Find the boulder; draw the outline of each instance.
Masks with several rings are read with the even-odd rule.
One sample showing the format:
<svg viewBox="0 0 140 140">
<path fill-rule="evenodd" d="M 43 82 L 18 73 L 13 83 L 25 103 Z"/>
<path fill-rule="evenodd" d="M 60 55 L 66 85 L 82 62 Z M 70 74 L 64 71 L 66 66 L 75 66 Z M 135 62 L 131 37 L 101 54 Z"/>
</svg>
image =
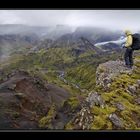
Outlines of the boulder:
<svg viewBox="0 0 140 140">
<path fill-rule="evenodd" d="M 121 111 L 125 110 L 125 106 L 124 108 L 123 104 L 119 103 L 115 103 L 115 105 L 119 111 Z"/>
<path fill-rule="evenodd" d="M 131 95 L 135 96 L 137 93 L 137 86 L 135 85 L 130 86 L 129 84 L 128 89 L 128 91 Z"/>
<path fill-rule="evenodd" d="M 113 113 L 109 115 L 109 118 L 110 120 L 116 128 L 123 128 L 123 124 L 119 117 L 114 113 Z"/>
<path fill-rule="evenodd" d="M 91 108 L 92 107 L 95 105 L 99 106 L 103 108 L 104 108 L 104 101 L 100 95 L 96 92 L 92 92 L 90 94 L 89 92 L 88 98 L 87 96 L 86 100 L 89 104 Z"/>
<path fill-rule="evenodd" d="M 136 84 L 138 85 L 139 88 L 140 86 L 140 80 L 139 81 L 138 79 Z"/>
<path fill-rule="evenodd" d="M 137 99 L 136 97 L 135 102 L 140 105 L 140 97 L 138 98 Z"/>
</svg>

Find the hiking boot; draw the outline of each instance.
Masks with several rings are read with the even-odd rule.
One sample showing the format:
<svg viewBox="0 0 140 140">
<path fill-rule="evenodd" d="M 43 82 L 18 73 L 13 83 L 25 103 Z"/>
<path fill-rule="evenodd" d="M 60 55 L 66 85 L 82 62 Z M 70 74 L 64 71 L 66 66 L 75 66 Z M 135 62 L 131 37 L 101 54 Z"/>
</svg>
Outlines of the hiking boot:
<svg viewBox="0 0 140 140">
<path fill-rule="evenodd" d="M 127 65 L 125 66 L 129 69 L 132 69 L 132 66 L 131 65 Z"/>
</svg>

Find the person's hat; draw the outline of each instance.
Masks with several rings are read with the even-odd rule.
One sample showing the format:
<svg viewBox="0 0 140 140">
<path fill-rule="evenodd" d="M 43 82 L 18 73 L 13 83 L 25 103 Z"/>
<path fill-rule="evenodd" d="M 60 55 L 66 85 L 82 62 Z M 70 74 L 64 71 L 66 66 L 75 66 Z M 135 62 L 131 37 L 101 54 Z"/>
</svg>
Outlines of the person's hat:
<svg viewBox="0 0 140 140">
<path fill-rule="evenodd" d="M 125 30 L 125 34 L 128 35 L 132 35 L 131 31 L 127 30 Z"/>
</svg>

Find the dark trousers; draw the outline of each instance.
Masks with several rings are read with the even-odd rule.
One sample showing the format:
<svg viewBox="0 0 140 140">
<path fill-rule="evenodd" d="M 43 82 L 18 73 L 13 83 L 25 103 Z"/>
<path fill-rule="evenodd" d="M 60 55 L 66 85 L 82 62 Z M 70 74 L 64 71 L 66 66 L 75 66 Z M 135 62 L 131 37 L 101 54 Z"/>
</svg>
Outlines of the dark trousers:
<svg viewBox="0 0 140 140">
<path fill-rule="evenodd" d="M 125 60 L 125 65 L 129 66 L 133 66 L 133 49 L 131 48 L 127 48 L 125 52 L 124 58 Z"/>
</svg>

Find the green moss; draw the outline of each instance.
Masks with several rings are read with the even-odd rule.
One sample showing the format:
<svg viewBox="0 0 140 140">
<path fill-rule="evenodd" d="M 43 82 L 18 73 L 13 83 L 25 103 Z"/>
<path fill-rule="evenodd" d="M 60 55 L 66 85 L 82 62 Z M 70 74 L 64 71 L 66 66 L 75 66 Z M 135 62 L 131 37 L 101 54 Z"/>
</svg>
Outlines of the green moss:
<svg viewBox="0 0 140 140">
<path fill-rule="evenodd" d="M 75 84 L 78 84 L 81 88 L 90 90 L 94 89 L 95 85 L 95 74 L 96 70 L 94 66 L 95 65 L 84 64 L 80 64 L 82 65 L 79 65 L 75 67 L 71 68 L 73 69 L 68 69 L 67 72 L 66 79 Z"/>
<path fill-rule="evenodd" d="M 125 89 L 121 88 L 120 89 L 116 89 L 114 92 L 114 94 L 118 95 L 117 96 L 117 99 L 115 100 L 119 100 L 118 101 L 122 99 L 122 98 L 126 99 L 131 102 L 132 102 L 134 97 L 127 92 L 126 93 Z"/>
<path fill-rule="evenodd" d="M 108 106 L 104 109 L 102 109 L 98 107 L 94 107 L 92 110 L 92 111 L 94 114 L 94 121 L 92 125 L 91 129 L 112 129 L 112 124 L 109 120 L 108 117 L 111 113 L 115 111 L 116 109 L 112 107 L 108 107 Z"/>
<path fill-rule="evenodd" d="M 106 93 L 101 94 L 101 97 L 107 102 L 111 101 L 119 97 L 118 96 L 113 90 L 112 92 Z"/>
<path fill-rule="evenodd" d="M 132 130 L 137 128 L 136 123 L 132 120 L 131 116 L 131 112 L 126 110 L 125 110 L 121 112 L 121 117 L 122 117 L 125 129 L 131 129 Z"/>
<path fill-rule="evenodd" d="M 74 109 L 79 105 L 79 101 L 78 101 L 77 97 L 73 97 L 69 98 L 67 102 L 71 107 L 73 109 Z"/>
<path fill-rule="evenodd" d="M 123 97 L 129 101 L 131 102 L 133 100 L 133 96 L 132 96 L 129 94 L 125 92 L 122 94 L 122 98 Z"/>
<path fill-rule="evenodd" d="M 111 96 L 106 95 L 110 93 L 106 93 L 105 95 L 105 93 L 101 95 L 103 99 L 105 102 L 109 102 L 111 98 L 109 97 Z"/>
<path fill-rule="evenodd" d="M 136 80 L 131 78 L 131 77 L 126 74 L 123 74 L 115 78 L 114 79 L 113 83 L 111 85 L 110 90 L 115 90 L 113 89 L 121 88 L 125 89 L 129 86 L 127 85 L 133 85 L 136 81 Z"/>
<path fill-rule="evenodd" d="M 112 129 L 112 123 L 109 121 L 107 116 L 99 117 L 101 116 L 95 116 L 94 119 L 94 121 L 91 128 L 92 129 L 99 130 L 97 129 L 101 130 Z"/>
<path fill-rule="evenodd" d="M 68 130 L 72 130 L 73 129 L 73 125 L 72 125 L 71 121 L 69 122 L 65 125 L 65 129 Z"/>
<path fill-rule="evenodd" d="M 100 65 L 99 70 L 98 68 L 99 73 L 101 73 L 105 72 L 105 67 L 104 67 Z"/>
<path fill-rule="evenodd" d="M 96 116 L 94 117 L 94 121 L 91 127 L 91 129 L 103 129 L 107 122 L 106 121 L 106 117 L 102 116 L 104 117 Z"/>
<path fill-rule="evenodd" d="M 140 63 L 139 59 L 136 60 L 138 60 L 136 64 L 135 62 L 135 66 L 140 67 Z M 139 63 L 138 64 L 138 62 L 139 62 Z"/>
<path fill-rule="evenodd" d="M 134 71 L 136 72 L 132 74 L 131 78 L 135 80 L 140 79 L 140 71 L 138 74 L 137 71 Z M 138 71 L 139 71 L 139 70 L 138 69 Z"/>
<path fill-rule="evenodd" d="M 125 110 L 120 112 L 120 116 L 124 124 L 125 129 L 138 129 L 136 125 L 136 123 L 134 119 L 133 121 L 132 114 L 133 111 L 140 115 L 140 109 L 139 105 L 135 104 L 134 101 L 134 96 L 130 95 L 127 90 L 128 86 L 131 85 L 135 84 L 138 79 L 140 79 L 140 70 L 139 68 L 140 66 L 137 62 L 137 68 L 133 73 L 132 75 L 122 74 L 115 78 L 111 85 L 110 90 L 108 93 L 104 92 L 101 88 L 96 86 L 97 91 L 100 92 L 102 97 L 105 101 L 107 105 L 105 109 L 100 108 L 95 106 L 95 107 L 92 108 L 92 112 L 93 112 L 95 116 L 95 120 L 92 126 L 92 129 L 112 129 L 112 125 L 110 121 L 108 121 L 108 115 L 116 111 L 116 108 L 112 105 L 117 102 L 124 104 Z"/>
<path fill-rule="evenodd" d="M 130 110 L 133 109 L 134 105 L 130 102 L 128 101 L 130 100 L 125 99 L 127 100 L 123 100 L 123 103 L 126 107 L 127 108 Z"/>
<path fill-rule="evenodd" d="M 106 105 L 105 108 L 101 108 L 101 107 L 94 106 L 91 111 L 92 111 L 93 114 L 98 115 L 107 115 L 113 113 L 111 112 L 115 112 L 116 108 Z"/>
<path fill-rule="evenodd" d="M 54 119 L 56 111 L 55 105 L 53 104 L 50 109 L 47 115 L 47 116 L 42 117 L 39 122 L 39 127 L 42 128 L 51 127 L 51 121 Z"/>
<path fill-rule="evenodd" d="M 49 118 L 45 116 L 46 117 L 41 118 L 41 120 L 39 122 L 39 127 L 41 128 L 45 128 L 47 124 L 51 122 L 50 118 Z"/>
<path fill-rule="evenodd" d="M 105 130 L 106 129 L 112 130 L 112 123 L 109 121 L 107 121 L 105 126 Z"/>
</svg>

